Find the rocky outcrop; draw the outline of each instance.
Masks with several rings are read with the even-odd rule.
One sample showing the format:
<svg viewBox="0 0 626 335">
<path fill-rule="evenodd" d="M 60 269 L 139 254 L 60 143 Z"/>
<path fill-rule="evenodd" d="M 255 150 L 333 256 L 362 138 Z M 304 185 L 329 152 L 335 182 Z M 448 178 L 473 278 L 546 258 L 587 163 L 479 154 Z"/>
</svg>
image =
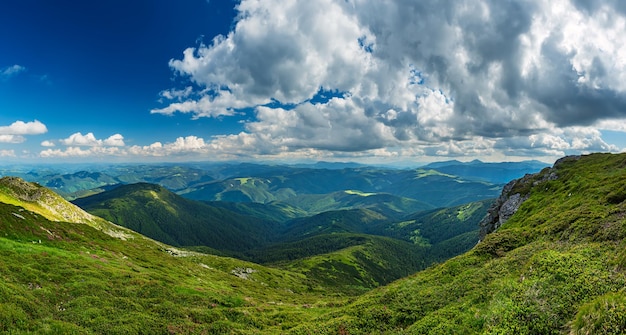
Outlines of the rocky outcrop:
<svg viewBox="0 0 626 335">
<path fill-rule="evenodd" d="M 517 183 L 521 182 L 521 179 L 514 180 L 505 185 L 501 194 L 491 206 L 486 215 L 479 224 L 480 228 L 480 240 L 482 241 L 486 235 L 496 230 L 510 218 L 514 214 L 515 214 L 523 202 L 528 198 L 529 194 L 516 193 L 512 192 Z"/>
<path fill-rule="evenodd" d="M 544 182 L 558 179 L 557 171 L 559 166 L 565 162 L 578 160 L 581 156 L 566 156 L 556 161 L 552 168 L 547 168 L 536 174 L 528 174 L 521 178 L 512 181 L 505 185 L 500 195 L 488 210 L 486 215 L 479 224 L 480 228 L 480 240 L 482 241 L 486 235 L 496 230 L 518 211 L 520 207 L 529 197 L 532 188 Z"/>
</svg>

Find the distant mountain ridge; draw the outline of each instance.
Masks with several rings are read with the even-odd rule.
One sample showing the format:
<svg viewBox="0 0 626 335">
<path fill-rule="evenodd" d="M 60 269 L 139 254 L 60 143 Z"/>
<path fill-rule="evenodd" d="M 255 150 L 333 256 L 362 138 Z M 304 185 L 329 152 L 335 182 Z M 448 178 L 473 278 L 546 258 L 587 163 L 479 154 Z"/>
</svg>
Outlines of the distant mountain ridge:
<svg viewBox="0 0 626 335">
<path fill-rule="evenodd" d="M 456 160 L 432 163 L 424 166 L 421 168 L 438 170 L 440 172 L 474 180 L 482 180 L 494 183 L 506 183 L 514 179 L 520 178 L 526 174 L 530 174 L 535 173 L 548 166 L 548 164 L 535 160 L 519 162 L 510 162 L 486 163 L 479 160 L 475 160 L 464 163 Z"/>
<path fill-rule="evenodd" d="M 440 198 L 432 205 L 436 207 L 458 204 L 480 199 L 471 196 L 472 192 L 482 193 L 481 198 L 497 197 L 498 187 L 510 180 L 541 169 L 541 165 L 536 162 L 502 163 L 484 163 L 480 162 L 461 163 L 456 161 L 434 163 L 420 168 L 406 169 L 367 166 L 356 163 L 326 163 L 295 165 L 269 165 L 244 163 L 129 164 L 109 165 L 59 166 L 37 169 L 33 167 L 0 167 L 0 175 L 20 176 L 26 180 L 38 183 L 49 188 L 70 200 L 102 192 L 118 185 L 142 182 L 158 184 L 181 195 L 198 200 L 215 201 L 245 201 L 260 202 L 281 201 L 294 195 L 311 194 L 325 194 L 346 190 L 356 190 L 369 193 L 387 193 L 423 201 L 418 194 L 405 190 L 402 194 L 395 191 L 404 182 L 413 183 L 414 190 L 420 183 L 413 180 L 418 171 L 436 170 L 456 182 L 474 182 L 462 187 L 471 190 L 463 199 Z M 489 186 L 481 192 L 479 183 L 492 183 L 495 188 L 489 192 Z M 241 185 L 242 180 L 253 180 L 257 184 Z M 421 183 L 428 183 L 428 179 L 423 179 Z M 475 164 L 482 164 L 479 169 Z M 265 185 L 269 180 L 272 184 Z"/>
</svg>

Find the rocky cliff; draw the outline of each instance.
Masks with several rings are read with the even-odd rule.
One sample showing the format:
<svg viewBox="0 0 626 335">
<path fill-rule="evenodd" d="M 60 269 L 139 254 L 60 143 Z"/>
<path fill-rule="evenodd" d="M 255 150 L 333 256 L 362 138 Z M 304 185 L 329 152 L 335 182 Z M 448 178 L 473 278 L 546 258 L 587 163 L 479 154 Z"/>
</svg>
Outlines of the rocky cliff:
<svg viewBox="0 0 626 335">
<path fill-rule="evenodd" d="M 500 195 L 488 210 L 487 214 L 480 223 L 480 240 L 482 241 L 486 235 L 496 230 L 512 216 L 516 213 L 525 200 L 527 200 L 533 187 L 537 186 L 544 182 L 558 179 L 558 171 L 560 164 L 567 161 L 578 160 L 581 156 L 566 156 L 556 161 L 552 167 L 543 169 L 541 172 L 534 174 L 528 174 L 521 178 L 512 181 L 505 185 Z"/>
</svg>

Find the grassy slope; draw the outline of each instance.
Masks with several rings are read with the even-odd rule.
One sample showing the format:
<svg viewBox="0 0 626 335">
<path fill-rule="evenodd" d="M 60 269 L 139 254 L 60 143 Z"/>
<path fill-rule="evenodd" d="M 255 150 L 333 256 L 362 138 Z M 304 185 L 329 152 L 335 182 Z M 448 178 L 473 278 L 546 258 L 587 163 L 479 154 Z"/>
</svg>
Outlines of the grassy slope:
<svg viewBox="0 0 626 335">
<path fill-rule="evenodd" d="M 454 334 L 458 333 L 505 334 L 593 334 L 597 333 L 620 334 L 626 332 L 626 219 L 626 155 L 596 154 L 560 164 L 557 169 L 558 180 L 541 181 L 534 187 L 531 183 L 517 186 L 515 191 L 530 192 L 530 197 L 510 220 L 471 251 L 432 268 L 364 295 L 351 305 L 337 310 L 313 322 L 302 325 L 292 333 L 401 334 Z"/>
<path fill-rule="evenodd" d="M 273 232 L 278 227 L 276 223 L 238 214 L 222 208 L 213 207 L 204 203 L 183 198 L 158 185 L 139 183 L 140 184 L 124 185 L 112 190 L 89 197 L 75 200 L 76 203 L 93 214 L 97 215 L 150 237 L 169 244 L 183 246 L 207 246 L 212 248 L 234 252 L 242 251 L 267 243 Z"/>
<path fill-rule="evenodd" d="M 324 239 L 328 241 L 321 242 L 322 246 L 327 245 L 334 239 L 342 246 L 338 251 L 301 258 L 281 264 L 281 268 L 285 268 L 292 271 L 302 273 L 320 283 L 320 288 L 345 293 L 363 293 L 373 288 L 387 284 L 392 281 L 406 276 L 424 268 L 429 264 L 428 249 L 400 240 L 380 236 L 337 233 L 338 234 L 322 235 L 301 241 L 300 245 L 307 244 L 314 249 L 316 240 Z"/>
<path fill-rule="evenodd" d="M 231 334 L 279 333 L 328 310 L 333 306 L 343 303 L 344 299 L 308 293 L 312 287 L 302 275 L 282 270 L 273 269 L 234 259 L 179 251 L 130 232 L 124 240 L 110 236 L 85 224 L 49 221 L 40 215 L 12 205 L 0 204 L 0 323 L 0 332 L 20 333 L 27 332 L 46 334 L 134 334 L 138 333 L 161 334 L 194 333 Z M 241 273 L 251 272 L 247 280 L 231 274 L 236 268 Z"/>
</svg>

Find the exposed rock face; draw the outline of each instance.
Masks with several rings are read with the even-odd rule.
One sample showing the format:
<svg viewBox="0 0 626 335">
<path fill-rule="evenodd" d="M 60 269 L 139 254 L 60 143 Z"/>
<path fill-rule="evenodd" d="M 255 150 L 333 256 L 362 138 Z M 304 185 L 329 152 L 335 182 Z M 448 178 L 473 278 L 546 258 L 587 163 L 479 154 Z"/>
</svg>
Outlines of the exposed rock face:
<svg viewBox="0 0 626 335">
<path fill-rule="evenodd" d="M 486 235 L 496 230 L 512 216 L 514 215 L 523 203 L 530 195 L 531 188 L 547 181 L 554 180 L 558 178 L 557 172 L 559 165 L 565 162 L 580 159 L 580 156 L 568 156 L 560 159 L 555 162 L 552 168 L 547 168 L 536 174 L 528 174 L 521 178 L 510 182 L 504 186 L 501 194 L 491 206 L 488 210 L 487 214 L 480 223 L 480 240 L 482 241 Z"/>
<path fill-rule="evenodd" d="M 501 194 L 491 206 L 486 215 L 479 224 L 480 226 L 480 240 L 482 241 L 486 235 L 496 230 L 510 218 L 519 208 L 524 201 L 528 198 L 529 194 L 522 195 L 518 193 L 511 194 L 514 186 L 524 178 L 520 179 L 514 180 L 505 185 Z"/>
</svg>

